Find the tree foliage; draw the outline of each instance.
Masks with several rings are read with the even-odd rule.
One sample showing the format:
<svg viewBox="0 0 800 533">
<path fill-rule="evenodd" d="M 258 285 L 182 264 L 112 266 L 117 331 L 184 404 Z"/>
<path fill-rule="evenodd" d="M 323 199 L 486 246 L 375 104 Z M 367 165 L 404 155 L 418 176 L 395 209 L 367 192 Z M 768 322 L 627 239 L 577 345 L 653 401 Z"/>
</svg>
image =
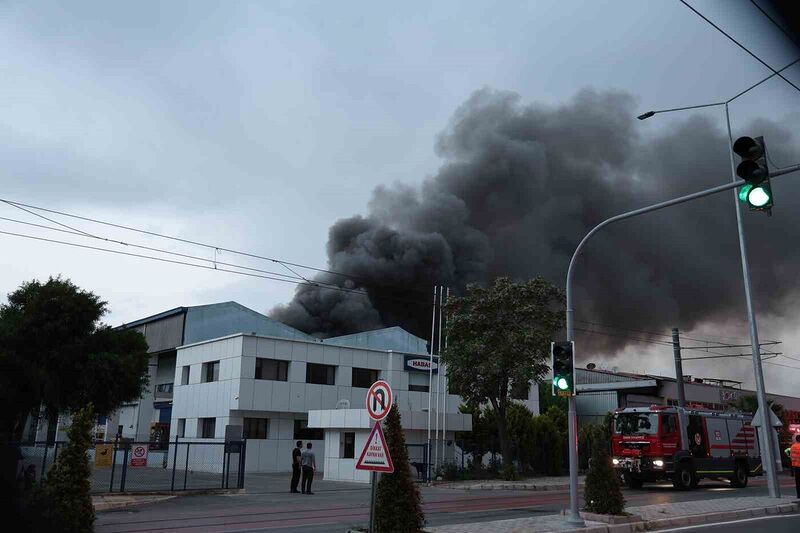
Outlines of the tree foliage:
<svg viewBox="0 0 800 533">
<path fill-rule="evenodd" d="M 625 500 L 621 490 L 619 478 L 614 471 L 610 457 L 605 446 L 597 445 L 592 448 L 591 466 L 586 478 L 584 493 L 586 511 L 603 514 L 620 514 L 624 513 Z"/>
<path fill-rule="evenodd" d="M 504 461 L 510 461 L 512 450 L 506 427 L 506 417 L 512 389 L 527 388 L 531 381 L 541 380 L 548 371 L 549 349 L 555 333 L 563 327 L 563 292 L 542 278 L 514 284 L 509 278 L 500 277 L 490 287 L 468 286 L 462 297 L 451 297 L 447 305 L 447 322 L 448 346 L 441 356 L 447 366 L 450 388 L 472 406 L 490 404 L 496 412 L 497 432 Z"/>
<path fill-rule="evenodd" d="M 138 399 L 147 383 L 147 345 L 142 335 L 136 331 L 113 329 L 99 321 L 107 311 L 107 304 L 94 294 L 80 289 L 68 280 L 50 278 L 45 284 L 35 280 L 25 283 L 17 290 L 8 295 L 8 302 L 0 307 L 0 366 L 3 370 L 0 397 L 4 406 L 0 419 L 0 431 L 7 438 L 18 438 L 26 417 L 43 404 L 51 414 L 78 410 L 91 402 L 98 414 L 108 414 L 122 403 Z"/>
<path fill-rule="evenodd" d="M 375 528 L 378 533 L 413 533 L 421 531 L 424 524 L 424 516 L 421 506 L 420 493 L 410 469 L 408 454 L 401 422 L 401 417 L 395 403 L 391 409 L 385 421 L 385 436 L 390 455 L 395 468 L 394 472 L 381 474 L 376 490 Z"/>
<path fill-rule="evenodd" d="M 92 446 L 91 431 L 94 425 L 95 415 L 92 406 L 88 405 L 74 414 L 67 434 L 69 439 L 59 452 L 56 462 L 46 476 L 44 483 L 28 506 L 28 523 L 34 532 L 73 533 L 92 533 L 95 516 L 91 496 L 90 476 L 91 472 L 87 450 Z"/>
</svg>

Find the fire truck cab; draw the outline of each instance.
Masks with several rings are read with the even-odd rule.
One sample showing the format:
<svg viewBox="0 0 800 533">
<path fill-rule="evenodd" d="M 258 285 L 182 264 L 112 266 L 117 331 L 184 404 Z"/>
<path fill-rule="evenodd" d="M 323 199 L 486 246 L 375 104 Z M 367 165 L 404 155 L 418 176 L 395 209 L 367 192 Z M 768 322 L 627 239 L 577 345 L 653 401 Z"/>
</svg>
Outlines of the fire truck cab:
<svg viewBox="0 0 800 533">
<path fill-rule="evenodd" d="M 677 489 L 686 490 L 697 486 L 701 478 L 728 478 L 734 487 L 745 487 L 750 476 L 760 475 L 762 471 L 758 438 L 750 415 L 712 412 L 707 410 L 653 405 L 649 407 L 624 408 L 615 411 L 611 430 L 612 438 L 613 466 L 625 484 L 631 488 L 640 488 L 645 481 L 670 480 Z"/>
</svg>

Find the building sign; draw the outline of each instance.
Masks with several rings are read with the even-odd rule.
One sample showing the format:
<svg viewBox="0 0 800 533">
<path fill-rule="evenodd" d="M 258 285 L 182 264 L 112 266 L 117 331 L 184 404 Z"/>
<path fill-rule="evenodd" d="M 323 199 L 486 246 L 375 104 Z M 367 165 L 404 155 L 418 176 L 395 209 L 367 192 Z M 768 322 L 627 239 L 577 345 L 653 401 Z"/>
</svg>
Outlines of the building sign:
<svg viewBox="0 0 800 533">
<path fill-rule="evenodd" d="M 112 466 L 113 450 L 113 444 L 97 444 L 95 447 L 95 467 L 103 468 Z"/>
<path fill-rule="evenodd" d="M 404 370 L 409 371 L 416 371 L 431 372 L 431 361 L 429 356 L 419 355 L 416 356 L 412 355 L 406 355 L 404 362 Z M 433 357 L 432 370 L 433 373 L 438 373 L 438 357 Z"/>
<path fill-rule="evenodd" d="M 739 392 L 741 392 L 737 390 L 725 389 L 720 389 L 720 399 L 723 404 L 737 401 L 739 397 Z"/>
<path fill-rule="evenodd" d="M 131 449 L 131 454 L 130 467 L 147 467 L 148 449 L 148 444 L 134 444 Z"/>
</svg>

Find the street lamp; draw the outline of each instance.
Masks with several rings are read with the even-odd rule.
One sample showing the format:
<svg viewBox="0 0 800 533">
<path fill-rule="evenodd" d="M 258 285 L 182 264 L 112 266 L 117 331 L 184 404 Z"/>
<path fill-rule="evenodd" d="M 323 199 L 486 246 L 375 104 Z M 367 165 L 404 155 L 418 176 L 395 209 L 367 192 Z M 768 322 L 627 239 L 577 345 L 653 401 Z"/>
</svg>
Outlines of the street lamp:
<svg viewBox="0 0 800 533">
<path fill-rule="evenodd" d="M 762 187 L 745 184 L 738 193 L 734 190 L 734 195 L 742 269 L 742 273 L 745 295 L 758 403 L 761 413 L 768 413 L 769 408 L 766 397 L 755 313 L 752 300 L 752 293 L 746 242 L 742 221 L 740 200 L 748 202 L 751 206 L 760 207 L 765 206 L 771 202 L 771 196 Z M 725 101 L 685 107 L 648 111 L 636 117 L 640 120 L 644 120 L 657 114 L 710 107 L 724 106 L 729 145 L 728 143 L 732 181 L 738 181 L 734 157 L 734 142 L 732 137 L 728 104 L 736 99 L 800 61 L 799 58 Z M 761 429 L 763 445 L 761 449 L 762 464 L 765 469 L 770 497 L 780 498 L 780 489 L 773 452 L 771 429 L 764 424 Z"/>
</svg>

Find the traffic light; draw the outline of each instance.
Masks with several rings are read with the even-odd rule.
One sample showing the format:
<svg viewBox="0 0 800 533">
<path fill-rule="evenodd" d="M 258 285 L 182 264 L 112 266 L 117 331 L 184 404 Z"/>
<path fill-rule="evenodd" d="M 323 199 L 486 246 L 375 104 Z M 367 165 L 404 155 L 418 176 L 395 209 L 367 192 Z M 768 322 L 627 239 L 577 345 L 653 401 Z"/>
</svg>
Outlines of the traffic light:
<svg viewBox="0 0 800 533">
<path fill-rule="evenodd" d="M 743 159 L 736 168 L 737 175 L 748 183 L 740 188 L 738 195 L 741 202 L 747 203 L 751 210 L 770 211 L 773 206 L 773 200 L 769 177 L 769 169 L 767 164 L 766 149 L 763 137 L 752 138 L 745 136 L 736 140 L 733 145 L 733 151 Z"/>
<path fill-rule="evenodd" d="M 566 342 L 555 342 L 551 343 L 551 349 L 553 376 L 553 396 L 570 396 L 575 395 L 574 362 L 574 342 L 568 341 Z"/>
</svg>

